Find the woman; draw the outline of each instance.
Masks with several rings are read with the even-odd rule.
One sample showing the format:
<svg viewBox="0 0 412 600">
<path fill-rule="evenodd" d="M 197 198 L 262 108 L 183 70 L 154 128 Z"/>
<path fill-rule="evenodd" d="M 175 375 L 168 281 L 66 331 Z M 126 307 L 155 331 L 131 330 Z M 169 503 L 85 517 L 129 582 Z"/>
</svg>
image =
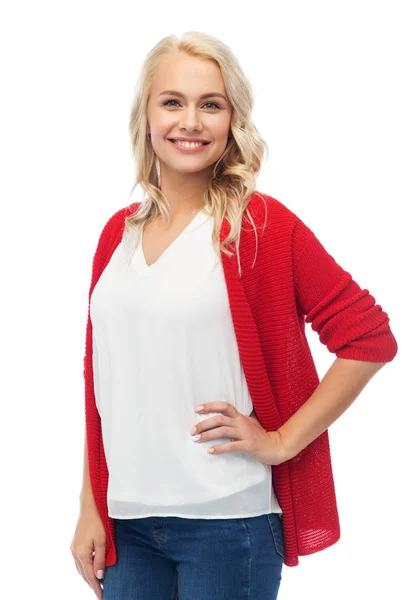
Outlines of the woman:
<svg viewBox="0 0 412 600">
<path fill-rule="evenodd" d="M 86 431 L 81 509 L 71 549 L 78 570 L 100 599 L 113 600 L 178 598 L 182 600 L 276 599 L 284 565 L 297 566 L 299 555 L 311 554 L 333 545 L 340 535 L 327 428 L 348 408 L 374 374 L 396 355 L 397 344 L 389 326 L 389 317 L 334 259 L 300 218 L 275 198 L 256 192 L 255 184 L 266 145 L 251 122 L 252 91 L 235 57 L 223 43 L 205 34 L 190 32 L 178 39 L 172 35 L 160 41 L 145 60 L 131 116 L 130 131 L 137 168 L 136 187 L 140 182 L 147 194 L 145 200 L 118 210 L 103 227 L 93 261 L 84 359 Z M 337 358 L 320 383 L 303 329 L 308 322 Z"/>
</svg>

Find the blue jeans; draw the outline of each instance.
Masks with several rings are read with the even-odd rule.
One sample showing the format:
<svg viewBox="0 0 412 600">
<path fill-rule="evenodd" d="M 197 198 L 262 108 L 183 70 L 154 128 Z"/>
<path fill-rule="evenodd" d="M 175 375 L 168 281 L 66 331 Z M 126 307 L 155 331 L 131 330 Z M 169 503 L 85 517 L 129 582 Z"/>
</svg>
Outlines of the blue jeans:
<svg viewBox="0 0 412 600">
<path fill-rule="evenodd" d="M 277 512 L 254 517 L 218 519 L 195 519 L 175 517 L 158 517 L 115 519 L 115 537 L 117 553 L 117 564 L 105 568 L 103 583 L 103 600 L 277 600 L 284 560 L 284 542 L 281 517 Z"/>
</svg>

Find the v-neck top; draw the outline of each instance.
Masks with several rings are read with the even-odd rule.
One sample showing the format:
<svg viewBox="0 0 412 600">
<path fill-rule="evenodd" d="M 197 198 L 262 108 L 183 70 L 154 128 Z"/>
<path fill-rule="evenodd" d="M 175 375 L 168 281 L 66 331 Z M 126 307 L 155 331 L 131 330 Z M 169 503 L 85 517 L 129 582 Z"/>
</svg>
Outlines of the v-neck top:
<svg viewBox="0 0 412 600">
<path fill-rule="evenodd" d="M 227 437 L 196 443 L 189 432 L 195 424 L 218 414 L 213 412 L 199 415 L 193 411 L 197 405 L 216 400 L 228 401 L 242 414 L 251 415 L 253 406 L 238 352 L 222 265 L 212 245 L 213 217 L 203 208 L 152 265 L 147 265 L 141 246 L 141 234 L 136 250 L 132 254 L 132 233 L 126 231 L 94 288 L 90 301 L 90 316 L 93 327 L 93 371 L 96 406 L 101 419 L 103 444 L 109 475 L 107 494 L 108 515 L 113 518 L 141 518 L 151 516 L 173 516 L 189 518 L 236 518 L 282 512 L 273 488 L 271 467 L 240 451 L 213 455 L 206 452 L 209 447 L 230 441 Z"/>
</svg>

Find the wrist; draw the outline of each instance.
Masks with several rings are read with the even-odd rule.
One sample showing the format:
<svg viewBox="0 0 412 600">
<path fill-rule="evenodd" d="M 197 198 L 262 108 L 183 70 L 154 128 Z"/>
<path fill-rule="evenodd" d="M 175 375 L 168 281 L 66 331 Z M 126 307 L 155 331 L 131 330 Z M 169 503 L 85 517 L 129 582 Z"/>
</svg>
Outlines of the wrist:
<svg viewBox="0 0 412 600">
<path fill-rule="evenodd" d="M 271 440 L 271 444 L 273 449 L 273 460 L 271 460 L 271 465 L 278 465 L 283 463 L 292 458 L 293 454 L 290 452 L 285 444 L 281 434 L 279 430 L 268 432 Z"/>
</svg>

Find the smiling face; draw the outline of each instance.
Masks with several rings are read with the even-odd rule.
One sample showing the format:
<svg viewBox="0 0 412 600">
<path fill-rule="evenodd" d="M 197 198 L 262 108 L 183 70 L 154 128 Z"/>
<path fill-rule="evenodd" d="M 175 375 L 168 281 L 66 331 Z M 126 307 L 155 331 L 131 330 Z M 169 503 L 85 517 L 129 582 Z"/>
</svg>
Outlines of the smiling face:
<svg viewBox="0 0 412 600">
<path fill-rule="evenodd" d="M 158 67 L 153 80 L 147 108 L 148 128 L 153 149 L 159 159 L 161 176 L 161 181 L 169 171 L 185 174 L 209 171 L 225 150 L 230 130 L 232 108 L 227 96 L 221 72 L 215 61 L 180 54 L 176 56 L 167 56 Z M 194 141 L 201 140 L 209 142 L 197 148 L 188 148 L 171 142 L 177 138 L 187 138 Z"/>
</svg>

